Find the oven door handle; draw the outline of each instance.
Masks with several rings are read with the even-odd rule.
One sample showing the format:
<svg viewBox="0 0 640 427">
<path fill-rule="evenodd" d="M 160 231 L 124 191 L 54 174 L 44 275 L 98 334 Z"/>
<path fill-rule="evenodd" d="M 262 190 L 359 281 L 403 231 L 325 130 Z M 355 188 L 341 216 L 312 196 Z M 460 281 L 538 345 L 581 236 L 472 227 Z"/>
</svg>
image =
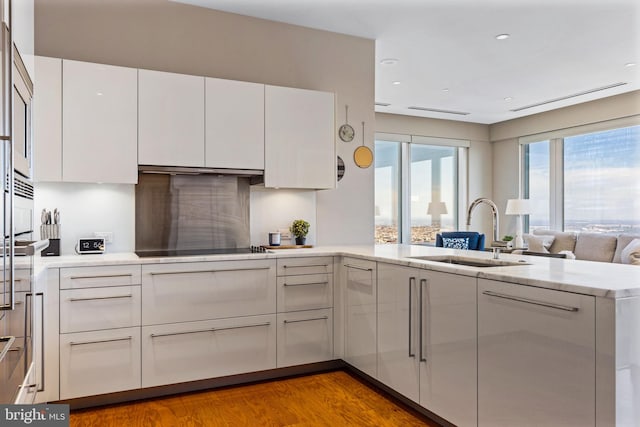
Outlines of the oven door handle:
<svg viewBox="0 0 640 427">
<path fill-rule="evenodd" d="M 0 337 L 0 342 L 4 342 L 5 344 L 3 348 L 0 352 L 0 362 L 2 361 L 12 345 L 15 340 L 15 336 L 7 336 L 3 337 Z"/>
</svg>

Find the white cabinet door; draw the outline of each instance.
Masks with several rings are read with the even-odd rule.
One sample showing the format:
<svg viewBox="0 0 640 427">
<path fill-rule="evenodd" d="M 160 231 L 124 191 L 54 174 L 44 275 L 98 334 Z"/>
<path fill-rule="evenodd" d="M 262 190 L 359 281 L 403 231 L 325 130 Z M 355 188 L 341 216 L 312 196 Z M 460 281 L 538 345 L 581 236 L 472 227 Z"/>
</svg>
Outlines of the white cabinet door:
<svg viewBox="0 0 640 427">
<path fill-rule="evenodd" d="M 328 308 L 333 306 L 333 277 L 331 273 L 327 274 L 296 275 L 292 276 L 278 277 L 277 304 L 278 312 L 282 312 L 306 310 L 324 308 Z"/>
<path fill-rule="evenodd" d="M 141 319 L 141 292 L 140 285 L 132 286 L 113 287 L 60 290 L 60 333 L 65 333 L 139 326 Z"/>
<path fill-rule="evenodd" d="M 418 341 L 423 344 L 423 349 L 418 349 L 418 357 L 422 359 L 420 370 L 420 405 L 458 426 L 477 426 L 477 320 L 476 277 L 471 277 L 430 271 L 426 271 L 419 279 L 418 297 L 422 297 L 423 308 L 417 312 L 422 315 L 422 327 L 418 326 L 418 332 L 422 331 L 422 338 Z"/>
<path fill-rule="evenodd" d="M 137 183 L 137 69 L 67 60 L 63 60 L 63 181 L 73 182 Z"/>
<path fill-rule="evenodd" d="M 145 165 L 183 166 L 204 167 L 205 145 L 204 139 L 205 125 L 205 110 L 204 77 L 178 74 L 140 69 L 138 73 L 138 164 Z"/>
<path fill-rule="evenodd" d="M 265 187 L 322 189 L 335 188 L 336 182 L 336 158 L 334 130 L 334 93 L 273 86 L 265 86 Z"/>
<path fill-rule="evenodd" d="M 144 265 L 142 279 L 142 319 L 143 325 L 203 320 L 229 317 L 276 313 L 276 281 L 274 260 L 257 260 L 255 261 L 230 261 Z"/>
<path fill-rule="evenodd" d="M 60 289 L 72 289 L 102 287 L 119 286 L 129 286 L 141 283 L 141 265 L 118 265 L 106 266 L 77 267 L 68 267 L 60 269 Z"/>
<path fill-rule="evenodd" d="M 276 315 L 268 315 L 232 318 L 208 321 L 190 322 L 163 325 L 147 326 L 142 328 L 143 341 L 142 346 L 142 387 L 148 387 L 239 374 L 276 368 Z"/>
<path fill-rule="evenodd" d="M 348 258 L 343 258 L 343 268 L 345 284 L 345 361 L 372 377 L 377 378 L 377 330 L 376 326 L 377 308 L 377 294 L 376 263 L 371 261 Z"/>
<path fill-rule="evenodd" d="M 283 313 L 278 313 L 277 318 L 278 325 L 277 330 L 277 367 L 283 367 L 325 361 L 333 359 L 333 322 L 332 309 L 323 309 Z"/>
<path fill-rule="evenodd" d="M 37 56 L 35 62 L 36 73 L 35 84 L 36 90 L 34 94 L 33 105 L 34 127 L 33 150 L 34 181 L 39 182 L 49 181 L 59 183 L 62 179 L 62 60 L 58 58 L 52 58 Z"/>
<path fill-rule="evenodd" d="M 139 388 L 141 383 L 141 372 L 140 365 L 141 357 L 140 328 L 136 327 L 60 335 L 60 399 L 67 399 L 95 395 Z"/>
<path fill-rule="evenodd" d="M 521 426 L 595 426 L 595 297 L 494 281 L 479 279 L 478 284 L 478 423 L 480 427 Z"/>
<path fill-rule="evenodd" d="M 417 269 L 382 263 L 378 263 L 377 269 L 378 279 L 378 357 L 378 380 L 415 402 L 419 402 L 419 386 L 418 325 L 418 288 L 421 272 Z"/>
<path fill-rule="evenodd" d="M 206 167 L 221 168 L 253 169 L 264 170 L 264 85 L 262 84 L 211 78 L 206 78 L 206 126 L 205 163 Z"/>
</svg>

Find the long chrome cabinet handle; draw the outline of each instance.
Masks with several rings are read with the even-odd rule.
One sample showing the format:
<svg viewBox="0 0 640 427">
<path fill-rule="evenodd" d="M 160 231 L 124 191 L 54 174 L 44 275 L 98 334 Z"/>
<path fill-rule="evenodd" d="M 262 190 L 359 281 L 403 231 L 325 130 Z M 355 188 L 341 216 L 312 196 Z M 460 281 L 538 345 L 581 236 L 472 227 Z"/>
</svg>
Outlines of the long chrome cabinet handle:
<svg viewBox="0 0 640 427">
<path fill-rule="evenodd" d="M 513 296 L 505 294 L 498 293 L 491 291 L 482 291 L 483 295 L 485 295 L 499 298 L 521 302 L 531 304 L 562 310 L 564 311 L 575 312 L 579 311 L 578 307 L 567 306 L 563 305 L 545 302 L 531 299 Z"/>
<path fill-rule="evenodd" d="M 129 341 L 133 339 L 132 335 L 127 337 L 117 338 L 111 339 L 99 340 L 89 341 L 73 342 L 73 341 L 69 343 L 70 346 L 83 345 L 100 343 L 104 343 L 122 341 Z"/>
<path fill-rule="evenodd" d="M 70 280 L 89 279 L 110 278 L 125 277 L 130 277 L 134 276 L 130 273 L 126 274 L 121 274 L 105 275 L 85 276 L 70 276 Z"/>
<path fill-rule="evenodd" d="M 35 293 L 36 297 L 40 296 L 42 298 L 41 309 L 41 323 L 40 336 L 41 344 L 40 353 L 41 371 L 42 369 L 41 378 L 41 387 L 37 389 L 37 392 L 41 392 L 45 390 L 45 360 L 44 355 L 45 351 L 44 326 L 44 293 L 42 292 Z"/>
<path fill-rule="evenodd" d="M 312 282 L 308 283 L 290 284 L 284 283 L 283 286 L 288 287 L 302 286 L 317 285 L 325 285 L 329 283 L 328 281 L 323 281 L 325 282 Z"/>
<path fill-rule="evenodd" d="M 120 295 L 112 296 L 98 297 L 76 298 L 69 298 L 68 301 L 72 302 L 83 301 L 98 300 L 117 299 L 128 298 L 132 298 L 133 296 L 132 294 L 128 294 L 126 295 Z"/>
<path fill-rule="evenodd" d="M 328 318 L 328 316 L 321 316 L 323 317 L 318 317 L 305 319 L 293 320 L 284 320 L 283 322 L 286 324 L 303 322 L 321 320 L 327 320 Z"/>
<path fill-rule="evenodd" d="M 171 333 L 151 334 L 151 338 L 170 336 L 189 334 L 201 333 L 222 331 L 227 330 L 242 329 L 247 328 L 268 326 L 272 323 L 269 322 L 264 322 L 264 323 L 245 325 L 227 327 L 215 328 L 211 328 L 198 330 L 184 331 Z"/>
<path fill-rule="evenodd" d="M 370 272 L 374 270 L 371 268 L 367 268 L 354 265 L 350 264 L 344 264 L 344 267 L 351 268 L 363 271 L 367 271 Z"/>
<path fill-rule="evenodd" d="M 426 358 L 423 351 L 423 292 L 423 288 L 428 284 L 426 279 L 420 279 L 419 300 L 419 348 L 419 358 L 420 362 L 427 362 Z"/>
<path fill-rule="evenodd" d="M 328 264 L 315 264 L 313 265 L 299 265 L 291 266 L 283 265 L 283 268 L 300 268 L 319 267 L 328 267 Z"/>
<path fill-rule="evenodd" d="M 413 319 L 412 312 L 412 302 L 413 298 L 412 293 L 412 285 L 415 285 L 416 277 L 410 277 L 409 282 L 409 307 L 408 312 L 409 310 L 408 321 L 409 325 L 408 330 L 409 330 L 408 341 L 408 357 L 415 357 L 415 353 L 412 352 L 412 317 Z"/>
<path fill-rule="evenodd" d="M 201 273 L 213 273 L 222 272 L 245 271 L 268 270 L 272 267 L 257 267 L 255 268 L 250 268 L 228 269 L 211 270 L 193 271 L 182 271 L 160 272 L 150 272 L 149 274 L 153 276 L 156 275 L 167 275 L 178 274 Z"/>
</svg>

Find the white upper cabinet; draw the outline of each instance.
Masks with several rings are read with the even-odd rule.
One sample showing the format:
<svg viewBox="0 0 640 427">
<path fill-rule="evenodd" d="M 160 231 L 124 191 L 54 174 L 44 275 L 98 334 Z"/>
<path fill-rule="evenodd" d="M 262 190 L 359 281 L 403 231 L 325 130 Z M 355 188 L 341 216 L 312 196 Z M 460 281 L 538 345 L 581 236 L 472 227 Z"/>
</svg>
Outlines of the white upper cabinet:
<svg viewBox="0 0 640 427">
<path fill-rule="evenodd" d="M 212 78 L 206 78 L 206 125 L 205 166 L 215 168 L 264 169 L 264 85 L 260 84 Z"/>
<path fill-rule="evenodd" d="M 335 188 L 336 182 L 336 158 L 334 132 L 334 93 L 273 86 L 265 86 L 265 187 L 322 189 Z"/>
<path fill-rule="evenodd" d="M 137 183 L 137 69 L 67 60 L 63 60 L 63 181 L 76 182 Z"/>
<path fill-rule="evenodd" d="M 142 165 L 154 165 L 204 167 L 205 104 L 204 87 L 204 77 L 139 69 L 138 92 L 139 96 L 138 115 L 139 124 L 138 133 L 138 163 Z"/>
<path fill-rule="evenodd" d="M 62 60 L 58 58 L 50 58 L 37 56 L 35 61 L 36 73 L 34 100 L 33 101 L 34 128 L 33 146 L 33 166 L 34 170 L 33 177 L 35 182 L 49 181 L 60 182 L 62 178 Z"/>
<path fill-rule="evenodd" d="M 12 21 L 11 26 L 13 41 L 32 80 L 34 79 L 34 62 L 35 58 L 34 53 L 34 0 L 13 0 L 11 4 Z"/>
</svg>

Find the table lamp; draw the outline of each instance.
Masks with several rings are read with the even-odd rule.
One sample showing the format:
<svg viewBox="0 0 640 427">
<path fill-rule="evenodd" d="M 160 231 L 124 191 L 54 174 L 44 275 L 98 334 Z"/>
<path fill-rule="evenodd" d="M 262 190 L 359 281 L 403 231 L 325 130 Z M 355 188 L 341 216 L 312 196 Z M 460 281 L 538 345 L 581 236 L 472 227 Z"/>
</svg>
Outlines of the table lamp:
<svg viewBox="0 0 640 427">
<path fill-rule="evenodd" d="M 432 216 L 432 226 L 440 228 L 441 220 L 441 215 L 447 215 L 447 208 L 445 202 L 439 201 L 435 201 L 428 204 L 427 214 Z"/>
<path fill-rule="evenodd" d="M 508 199 L 505 212 L 506 215 L 517 215 L 517 224 L 515 242 L 515 248 L 523 248 L 524 244 L 522 226 L 522 216 L 530 213 L 530 199 Z"/>
</svg>

